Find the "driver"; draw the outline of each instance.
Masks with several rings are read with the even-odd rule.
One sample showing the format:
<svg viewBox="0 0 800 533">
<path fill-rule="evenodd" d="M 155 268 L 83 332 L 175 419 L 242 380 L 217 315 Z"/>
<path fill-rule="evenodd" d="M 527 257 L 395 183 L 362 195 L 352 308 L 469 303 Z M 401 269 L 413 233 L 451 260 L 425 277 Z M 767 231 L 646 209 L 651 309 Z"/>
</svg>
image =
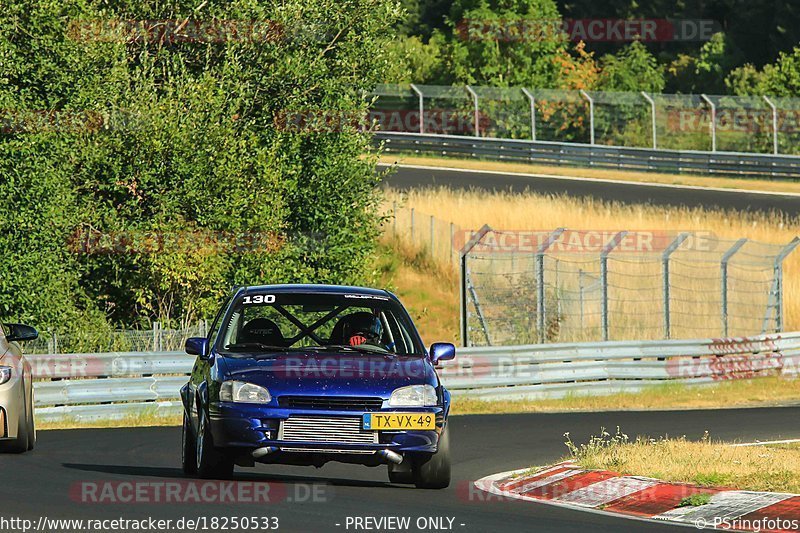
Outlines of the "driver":
<svg viewBox="0 0 800 533">
<path fill-rule="evenodd" d="M 381 342 L 383 331 L 383 326 L 379 318 L 367 312 L 358 312 L 350 316 L 344 325 L 343 336 L 349 346 L 356 346 L 364 344 L 369 344 L 377 346 L 382 346 Z"/>
</svg>

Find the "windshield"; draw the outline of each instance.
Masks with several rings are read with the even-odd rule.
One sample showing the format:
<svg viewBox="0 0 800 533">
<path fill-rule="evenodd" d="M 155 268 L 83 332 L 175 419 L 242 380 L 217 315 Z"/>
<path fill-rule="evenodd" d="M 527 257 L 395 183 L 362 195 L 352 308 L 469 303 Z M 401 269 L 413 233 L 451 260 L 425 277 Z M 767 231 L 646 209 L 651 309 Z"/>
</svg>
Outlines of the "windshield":
<svg viewBox="0 0 800 533">
<path fill-rule="evenodd" d="M 218 333 L 218 349 L 228 355 L 248 355 L 267 352 L 272 353 L 313 350 L 406 355 L 423 355 L 424 351 L 405 311 L 398 303 L 387 297 L 358 294 L 272 293 L 242 295 L 235 303 L 228 319 Z"/>
</svg>

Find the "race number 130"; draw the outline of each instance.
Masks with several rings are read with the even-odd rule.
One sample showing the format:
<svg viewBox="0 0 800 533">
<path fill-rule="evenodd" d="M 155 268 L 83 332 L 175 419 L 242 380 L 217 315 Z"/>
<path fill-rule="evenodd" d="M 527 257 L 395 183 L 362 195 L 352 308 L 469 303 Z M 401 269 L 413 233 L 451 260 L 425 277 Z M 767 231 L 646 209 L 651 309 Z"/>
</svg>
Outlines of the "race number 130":
<svg viewBox="0 0 800 533">
<path fill-rule="evenodd" d="M 263 303 L 268 304 L 275 303 L 276 299 L 275 295 L 255 295 L 251 296 L 243 296 L 243 304 L 261 304 Z"/>
</svg>

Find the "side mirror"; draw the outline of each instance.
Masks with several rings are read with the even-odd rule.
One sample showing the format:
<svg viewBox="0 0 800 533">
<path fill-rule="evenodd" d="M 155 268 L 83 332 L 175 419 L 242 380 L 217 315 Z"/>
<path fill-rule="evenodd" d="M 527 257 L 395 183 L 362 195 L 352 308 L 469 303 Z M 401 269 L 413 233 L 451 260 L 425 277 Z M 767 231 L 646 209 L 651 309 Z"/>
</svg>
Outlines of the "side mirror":
<svg viewBox="0 0 800 533">
<path fill-rule="evenodd" d="M 451 360 L 455 358 L 455 346 L 450 343 L 433 343 L 430 348 L 430 360 L 435 364 L 440 361 Z"/>
<path fill-rule="evenodd" d="M 203 337 L 193 337 L 187 339 L 185 343 L 185 352 L 190 355 L 195 355 L 203 359 L 209 359 L 209 343 L 207 338 Z"/>
<path fill-rule="evenodd" d="M 34 340 L 38 338 L 38 331 L 33 327 L 22 324 L 10 323 L 12 324 L 5 324 L 8 329 L 8 334 L 6 335 L 6 339 L 11 342 L 17 342 Z"/>
</svg>

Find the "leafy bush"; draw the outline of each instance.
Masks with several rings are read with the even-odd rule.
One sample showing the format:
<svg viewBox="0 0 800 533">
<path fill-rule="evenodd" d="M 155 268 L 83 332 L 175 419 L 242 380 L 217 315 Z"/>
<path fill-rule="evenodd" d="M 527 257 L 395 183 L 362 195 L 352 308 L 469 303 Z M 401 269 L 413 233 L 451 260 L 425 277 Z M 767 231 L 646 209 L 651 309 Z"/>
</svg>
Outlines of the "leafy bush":
<svg viewBox="0 0 800 533">
<path fill-rule="evenodd" d="M 349 283 L 363 280 L 377 233 L 375 157 L 368 136 L 346 119 L 325 122 L 321 131 L 281 128 L 280 116 L 358 117 L 367 107 L 362 93 L 384 79 L 389 63 L 385 45 L 399 9 L 389 0 L 208 1 L 201 4 L 184 0 L 163 4 L 127 0 L 111 3 L 89 0 L 10 2 L 0 14 L 0 109 L 6 110 L 0 134 L 0 193 L 6 199 L 0 218 L 0 316 L 28 321 L 41 328 L 65 333 L 121 325 L 187 323 L 210 312 L 233 284 L 302 281 Z M 198 20 L 207 25 L 270 20 L 275 34 L 256 34 L 255 38 L 182 40 L 167 37 L 128 39 L 76 31 L 129 20 Z M 112 242 L 98 253 L 97 242 Z"/>
</svg>

